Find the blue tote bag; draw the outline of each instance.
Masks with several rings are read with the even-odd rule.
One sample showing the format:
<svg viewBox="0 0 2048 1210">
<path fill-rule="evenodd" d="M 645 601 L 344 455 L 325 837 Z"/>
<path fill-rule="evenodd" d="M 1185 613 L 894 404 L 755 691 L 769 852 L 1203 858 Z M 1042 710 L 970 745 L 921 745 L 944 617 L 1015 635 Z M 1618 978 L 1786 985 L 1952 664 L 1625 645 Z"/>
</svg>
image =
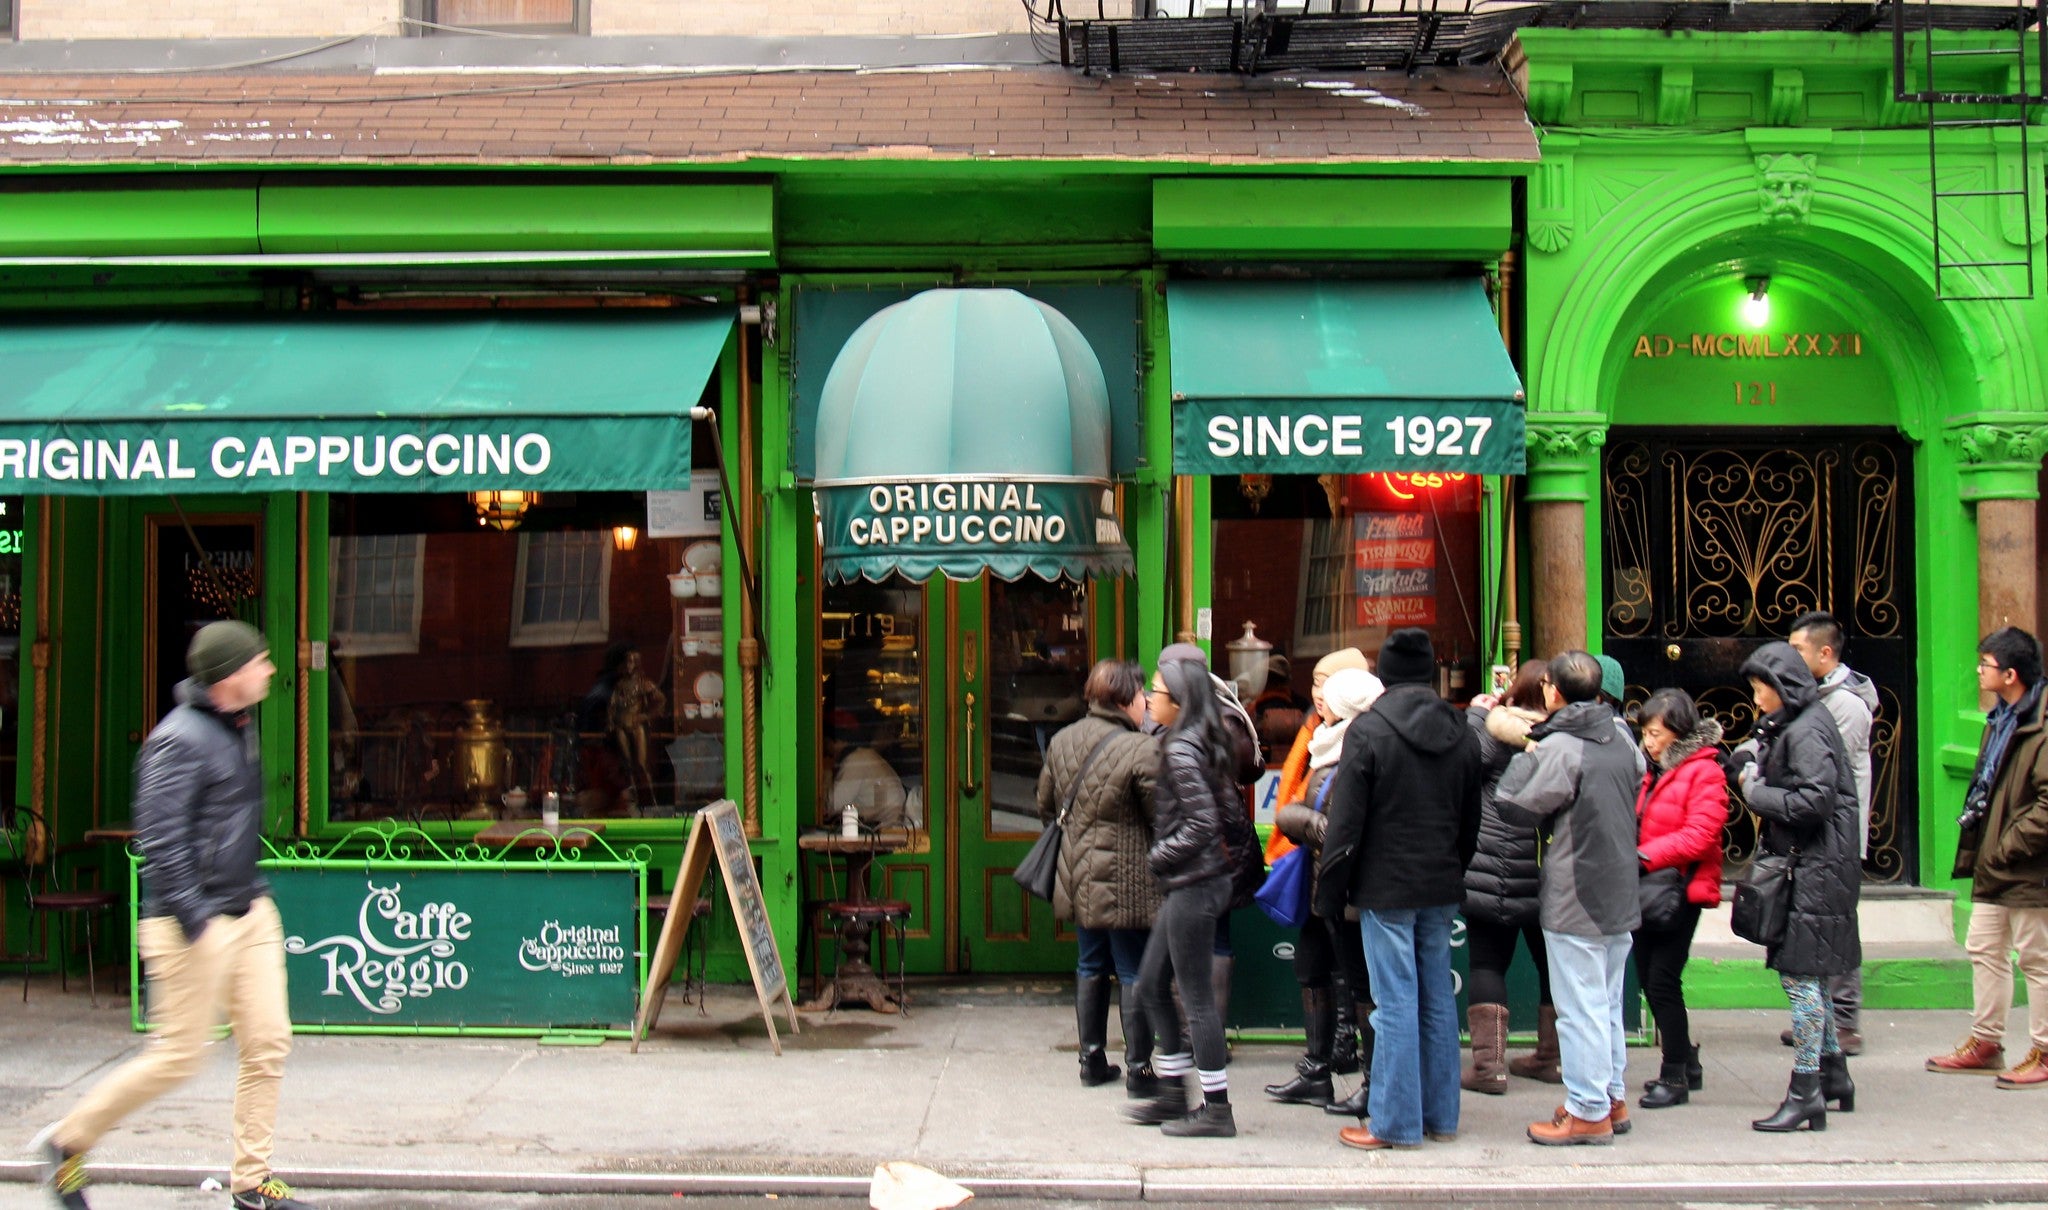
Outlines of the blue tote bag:
<svg viewBox="0 0 2048 1210">
<path fill-rule="evenodd" d="M 1288 928 L 1298 928 L 1311 917 L 1310 895 L 1314 874 L 1313 860 L 1306 848 L 1298 846 L 1279 858 L 1273 865 L 1255 898 L 1255 902 L 1275 923 Z M 1334 772 L 1322 782 L 1312 808 L 1321 814 L 1330 787 L 1336 776 Z"/>
</svg>

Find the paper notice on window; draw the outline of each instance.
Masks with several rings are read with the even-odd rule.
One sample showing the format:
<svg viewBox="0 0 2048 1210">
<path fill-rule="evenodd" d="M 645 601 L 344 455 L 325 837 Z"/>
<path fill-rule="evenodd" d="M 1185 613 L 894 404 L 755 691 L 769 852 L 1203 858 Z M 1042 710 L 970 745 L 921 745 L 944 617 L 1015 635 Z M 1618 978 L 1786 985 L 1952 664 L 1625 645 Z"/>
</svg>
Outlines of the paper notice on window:
<svg viewBox="0 0 2048 1210">
<path fill-rule="evenodd" d="M 647 493 L 647 535 L 652 538 L 675 537 L 715 537 L 719 535 L 722 521 L 722 496 L 716 471 L 695 471 L 691 477 L 691 488 L 686 491 L 651 491 Z"/>
</svg>

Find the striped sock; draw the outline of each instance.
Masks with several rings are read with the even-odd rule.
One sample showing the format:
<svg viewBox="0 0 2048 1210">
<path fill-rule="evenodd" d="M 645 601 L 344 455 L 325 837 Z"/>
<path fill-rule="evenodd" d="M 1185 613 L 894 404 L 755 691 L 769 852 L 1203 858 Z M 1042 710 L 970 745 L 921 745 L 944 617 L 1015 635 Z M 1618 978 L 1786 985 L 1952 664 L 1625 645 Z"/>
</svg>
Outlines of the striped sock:
<svg viewBox="0 0 2048 1210">
<path fill-rule="evenodd" d="M 1228 1104 L 1229 1100 L 1227 1084 L 1227 1073 L 1223 1070 L 1199 1070 L 1198 1075 L 1206 1102 L 1220 1104 Z"/>
<path fill-rule="evenodd" d="M 1179 1052 L 1172 1054 L 1155 1054 L 1153 1061 L 1155 1074 L 1164 1079 L 1180 1079 L 1193 1069 L 1193 1061 L 1191 1052 Z"/>
</svg>

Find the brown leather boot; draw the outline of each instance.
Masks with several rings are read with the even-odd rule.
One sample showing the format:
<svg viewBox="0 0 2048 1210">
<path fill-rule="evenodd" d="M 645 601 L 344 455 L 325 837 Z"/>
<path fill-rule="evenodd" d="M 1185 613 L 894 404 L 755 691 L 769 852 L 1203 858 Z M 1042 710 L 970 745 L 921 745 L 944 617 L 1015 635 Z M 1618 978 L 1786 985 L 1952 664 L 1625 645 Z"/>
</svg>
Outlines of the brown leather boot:
<svg viewBox="0 0 2048 1210">
<path fill-rule="evenodd" d="M 1556 1012 L 1553 1006 L 1543 1006 L 1539 1010 L 1537 1049 L 1530 1055 L 1510 1060 L 1507 1066 L 1510 1074 L 1551 1084 L 1562 1084 L 1556 1025 Z"/>
<path fill-rule="evenodd" d="M 1468 1027 L 1471 1039 L 1472 1063 L 1465 1069 L 1460 1085 L 1466 1090 L 1492 1095 L 1505 1095 L 1508 1079 L 1505 1057 L 1508 1029 L 1508 1010 L 1505 1005 L 1480 1003 L 1468 1007 Z"/>
<path fill-rule="evenodd" d="M 1613 1143 L 1614 1133 L 1609 1118 L 1604 1117 L 1596 1121 L 1590 1121 L 1576 1117 L 1566 1107 L 1559 1107 L 1550 1121 L 1534 1123 L 1528 1127 L 1528 1136 L 1532 1142 L 1550 1146 L 1577 1145 L 1605 1145 Z"/>
</svg>

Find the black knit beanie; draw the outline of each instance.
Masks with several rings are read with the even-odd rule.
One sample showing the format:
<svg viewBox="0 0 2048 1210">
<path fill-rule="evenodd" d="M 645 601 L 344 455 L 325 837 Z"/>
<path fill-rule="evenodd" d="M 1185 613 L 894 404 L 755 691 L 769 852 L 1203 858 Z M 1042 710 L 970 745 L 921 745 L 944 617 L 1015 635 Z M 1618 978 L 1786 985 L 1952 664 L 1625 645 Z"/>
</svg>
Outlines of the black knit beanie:
<svg viewBox="0 0 2048 1210">
<path fill-rule="evenodd" d="M 1404 628 L 1391 633 L 1383 643 L 1376 661 L 1377 674 L 1386 686 L 1415 683 L 1428 684 L 1435 682 L 1436 666 L 1433 645 L 1427 630 L 1419 628 Z"/>
</svg>

